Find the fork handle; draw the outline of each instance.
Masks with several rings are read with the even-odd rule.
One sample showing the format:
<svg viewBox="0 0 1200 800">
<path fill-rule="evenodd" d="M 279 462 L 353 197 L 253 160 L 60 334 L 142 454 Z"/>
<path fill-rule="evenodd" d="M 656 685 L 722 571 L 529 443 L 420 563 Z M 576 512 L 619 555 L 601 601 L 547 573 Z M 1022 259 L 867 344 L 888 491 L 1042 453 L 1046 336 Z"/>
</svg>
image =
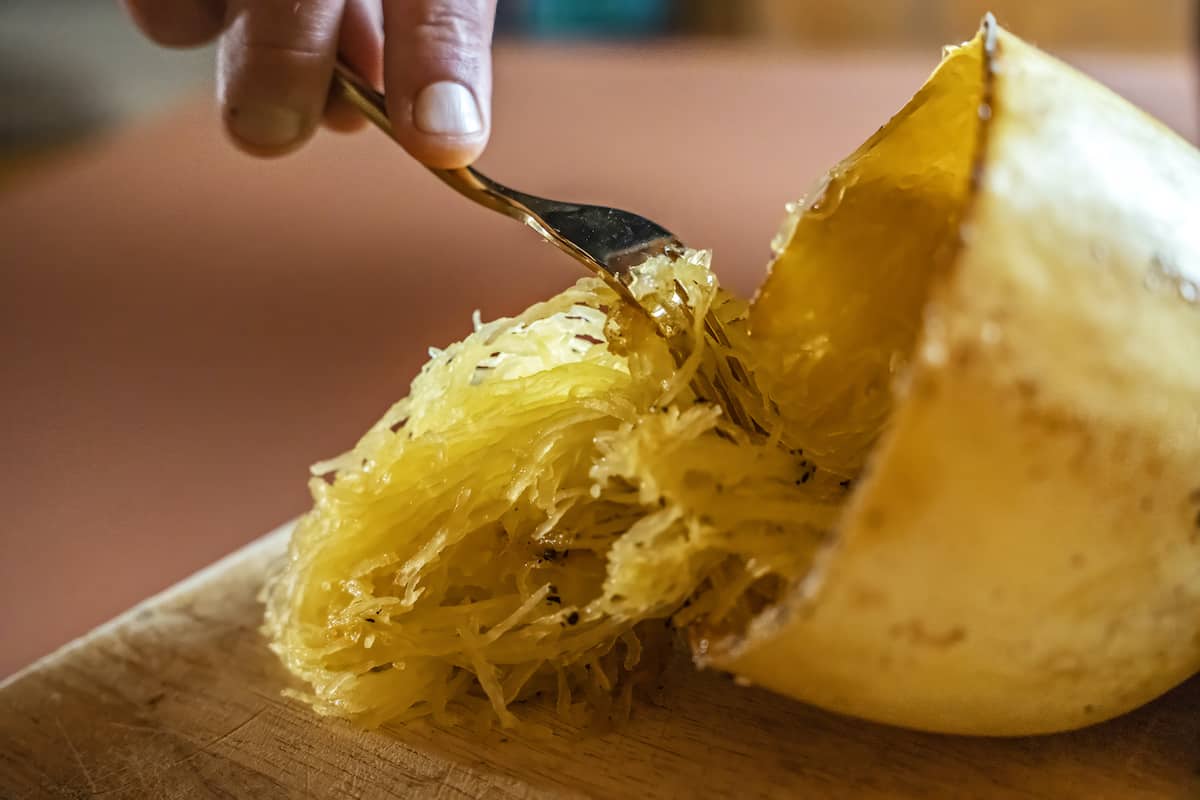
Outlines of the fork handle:
<svg viewBox="0 0 1200 800">
<path fill-rule="evenodd" d="M 396 139 L 394 129 L 388 116 L 385 96 L 368 83 L 339 58 L 335 65 L 334 82 L 344 97 L 370 121 L 390 137 Z M 427 167 L 430 171 L 449 186 L 468 198 L 493 210 L 524 222 L 523 216 L 516 214 L 509 203 L 499 198 L 492 188 L 495 182 L 468 166 L 454 169 L 443 169 Z"/>
<path fill-rule="evenodd" d="M 468 199 L 523 223 L 600 277 L 633 307 L 648 315 L 668 344 L 678 364 L 682 364 L 686 357 L 673 341 L 673 336 L 639 301 L 617 273 L 628 276 L 627 267 L 614 268 L 609 259 L 602 261 L 583 249 L 576 240 L 546 221 L 548 208 L 538 211 L 540 206 L 555 206 L 561 212 L 564 205 L 510 189 L 468 166 L 455 169 L 428 168 L 436 176 Z M 335 66 L 334 81 L 344 97 L 388 136 L 395 139 L 394 130 L 387 113 L 386 98 L 339 58 Z M 723 390 L 719 375 L 715 385 L 697 373 L 692 384 L 702 396 L 721 398 L 721 404 L 737 425 L 753 432 L 755 424 L 734 397 Z M 728 346 L 719 322 L 710 314 L 705 321 L 706 335 Z M 745 370 L 737 359 L 731 356 L 727 359 L 735 381 L 746 380 Z M 673 235 L 650 223 L 660 233 L 664 249 L 682 247 Z M 569 206 L 569 216 L 573 218 L 585 207 Z M 686 306 L 686 295 L 681 292 L 675 296 Z M 613 214 L 614 209 L 599 209 Z"/>
<path fill-rule="evenodd" d="M 542 237 L 598 275 L 636 306 L 640 307 L 626 286 L 604 265 L 569 238 L 554 230 L 533 207 L 547 201 L 509 188 L 490 178 L 472 167 L 468 166 L 454 169 L 427 168 L 444 183 L 472 201 L 524 224 L 533 229 Z M 334 81 L 343 96 L 381 130 L 395 141 L 394 129 L 388 116 L 385 96 L 367 82 L 339 58 L 335 65 Z"/>
</svg>

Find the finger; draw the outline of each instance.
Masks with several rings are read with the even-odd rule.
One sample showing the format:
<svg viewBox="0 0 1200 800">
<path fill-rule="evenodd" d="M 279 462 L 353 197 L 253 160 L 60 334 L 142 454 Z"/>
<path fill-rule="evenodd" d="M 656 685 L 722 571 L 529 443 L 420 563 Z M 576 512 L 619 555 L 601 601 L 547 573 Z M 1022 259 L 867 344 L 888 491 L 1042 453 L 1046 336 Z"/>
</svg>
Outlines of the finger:
<svg viewBox="0 0 1200 800">
<path fill-rule="evenodd" d="M 398 141 L 415 157 L 430 166 L 448 168 L 464 166 L 477 158 L 486 145 L 490 128 L 491 66 L 490 44 L 494 20 L 495 0 L 384 0 L 384 75 L 390 115 Z"/>
<path fill-rule="evenodd" d="M 215 38 L 223 28 L 225 16 L 225 0 L 121 0 L 128 12 L 136 23 L 149 38 L 162 45 L 170 47 L 189 47 L 203 44 Z"/>
<path fill-rule="evenodd" d="M 339 54 L 354 71 L 377 87 L 382 87 L 383 34 L 382 27 L 382 10 L 379 0 L 347 0 L 343 16 L 339 41 Z M 341 132 L 352 132 L 366 125 L 366 118 L 351 104 L 332 92 L 325 111 L 325 123 L 330 129 Z"/>
<path fill-rule="evenodd" d="M 226 125 L 234 141 L 255 155 L 277 155 L 290 151 L 308 139 L 323 117 L 336 53 L 339 28 L 345 0 L 236 0 L 218 55 L 218 93 Z"/>
<path fill-rule="evenodd" d="M 383 74 L 383 44 L 384 36 L 381 0 L 347 0 L 342 20 L 339 42 L 339 51 L 342 58 L 361 76 L 377 87 L 382 88 Z"/>
<path fill-rule="evenodd" d="M 323 119 L 324 126 L 332 131 L 340 133 L 351 133 L 362 129 L 369 122 L 357 108 L 336 94 L 331 94 L 326 106 Z"/>
</svg>

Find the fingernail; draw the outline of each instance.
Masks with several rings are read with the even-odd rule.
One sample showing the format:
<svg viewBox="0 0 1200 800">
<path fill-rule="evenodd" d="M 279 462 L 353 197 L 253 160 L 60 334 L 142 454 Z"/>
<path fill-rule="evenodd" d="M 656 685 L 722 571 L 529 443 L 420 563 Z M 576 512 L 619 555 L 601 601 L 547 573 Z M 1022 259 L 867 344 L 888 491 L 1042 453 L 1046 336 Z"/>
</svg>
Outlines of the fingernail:
<svg viewBox="0 0 1200 800">
<path fill-rule="evenodd" d="M 483 128 L 480 110 L 471 91 L 459 83 L 448 81 L 439 81 L 426 86 L 416 97 L 413 114 L 416 127 L 426 133 L 446 135 L 465 135 L 479 132 Z"/>
<path fill-rule="evenodd" d="M 267 105 L 248 105 L 229 109 L 230 125 L 235 135 L 247 144 L 267 148 L 277 148 L 292 144 L 302 135 L 304 128 L 304 120 L 300 113 L 290 108 Z"/>
</svg>

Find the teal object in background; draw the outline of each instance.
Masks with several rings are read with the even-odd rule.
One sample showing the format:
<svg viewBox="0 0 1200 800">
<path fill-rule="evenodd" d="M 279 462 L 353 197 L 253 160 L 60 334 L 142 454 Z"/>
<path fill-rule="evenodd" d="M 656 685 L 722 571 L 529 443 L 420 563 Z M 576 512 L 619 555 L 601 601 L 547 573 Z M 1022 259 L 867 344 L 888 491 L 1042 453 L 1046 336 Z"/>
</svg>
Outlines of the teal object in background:
<svg viewBox="0 0 1200 800">
<path fill-rule="evenodd" d="M 499 0 L 497 11 L 497 29 L 500 34 L 545 39 L 623 39 L 653 37 L 671 32 L 674 6 L 673 0 Z"/>
</svg>

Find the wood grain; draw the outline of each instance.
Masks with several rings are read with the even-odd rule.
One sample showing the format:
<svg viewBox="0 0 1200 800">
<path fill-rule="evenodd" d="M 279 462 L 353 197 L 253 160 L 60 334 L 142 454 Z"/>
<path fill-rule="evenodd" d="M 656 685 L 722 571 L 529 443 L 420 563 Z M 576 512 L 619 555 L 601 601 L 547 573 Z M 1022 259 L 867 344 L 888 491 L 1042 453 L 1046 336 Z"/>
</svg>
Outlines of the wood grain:
<svg viewBox="0 0 1200 800">
<path fill-rule="evenodd" d="M 752 688 L 737 687 L 724 676 L 682 668 L 669 679 L 657 704 L 639 705 L 631 722 L 603 736 L 568 730 L 541 708 L 517 708 L 523 716 L 550 725 L 551 735 L 435 728 L 425 722 L 371 732 L 313 714 L 307 707 L 279 696 L 289 679 L 257 631 L 262 611 L 256 597 L 268 568 L 280 557 L 289 529 L 280 529 L 36 664 L 0 686 L 0 797 L 206 798 L 344 797 L 349 798 L 695 798 L 852 797 L 1179 798 L 1200 796 L 1200 680 L 1193 680 L 1148 706 L 1115 721 L 1078 732 L 1038 738 L 998 740 L 937 736 L 878 726 L 829 714 Z"/>
</svg>

